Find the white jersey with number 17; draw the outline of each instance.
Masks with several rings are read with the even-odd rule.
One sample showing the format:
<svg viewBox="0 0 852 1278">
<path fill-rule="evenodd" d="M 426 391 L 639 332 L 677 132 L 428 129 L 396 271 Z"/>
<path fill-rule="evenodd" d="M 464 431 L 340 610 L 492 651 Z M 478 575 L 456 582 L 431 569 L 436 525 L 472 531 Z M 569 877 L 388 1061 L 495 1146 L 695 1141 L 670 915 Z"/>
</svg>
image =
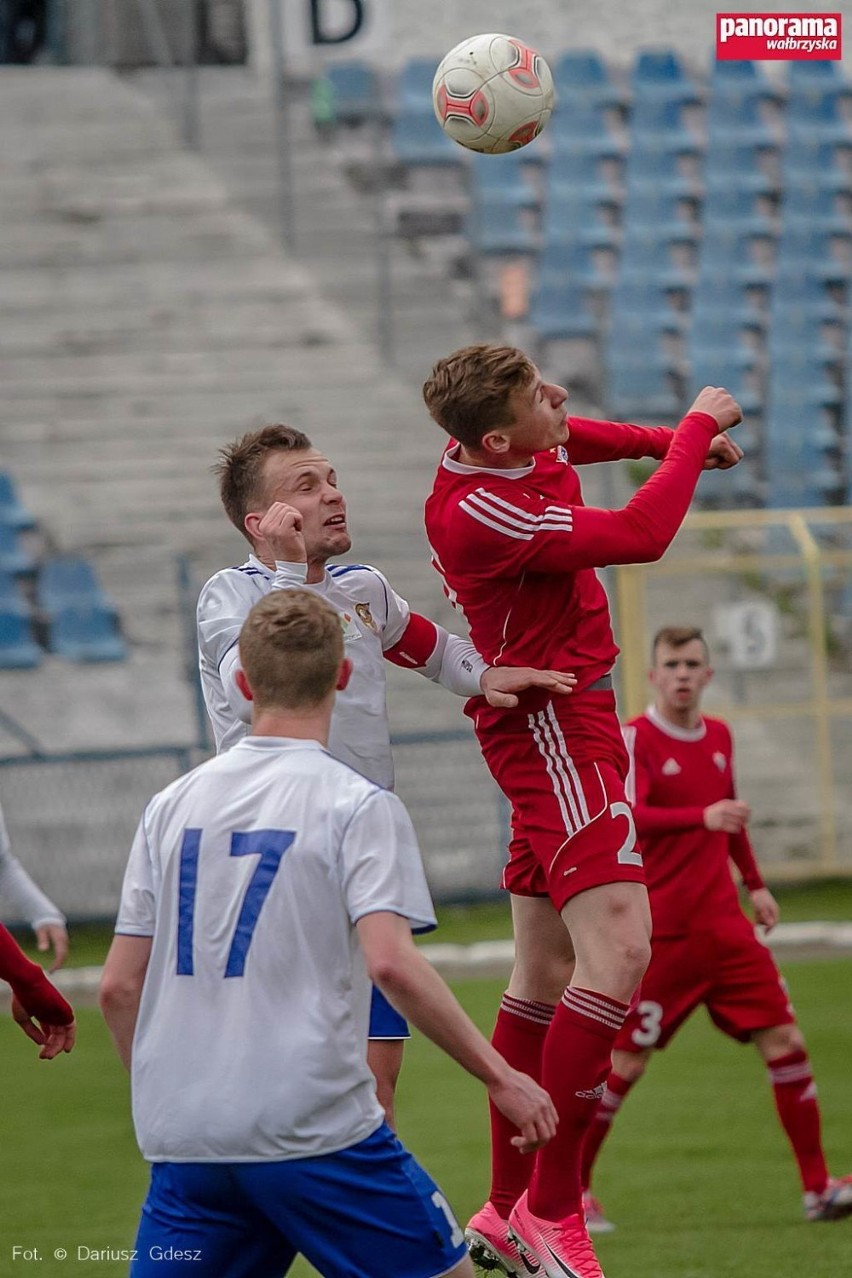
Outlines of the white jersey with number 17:
<svg viewBox="0 0 852 1278">
<path fill-rule="evenodd" d="M 401 801 L 338 761 L 315 741 L 251 736 L 170 785 L 149 803 L 138 829 L 127 868 L 116 932 L 154 937 L 132 1049 L 133 1116 L 141 1152 L 149 1161 L 272 1161 L 330 1153 L 364 1140 L 383 1120 L 366 1060 L 370 985 L 354 924 L 366 914 L 387 910 L 408 919 L 414 929 L 435 926 L 434 914 L 411 821 Z"/>
</svg>

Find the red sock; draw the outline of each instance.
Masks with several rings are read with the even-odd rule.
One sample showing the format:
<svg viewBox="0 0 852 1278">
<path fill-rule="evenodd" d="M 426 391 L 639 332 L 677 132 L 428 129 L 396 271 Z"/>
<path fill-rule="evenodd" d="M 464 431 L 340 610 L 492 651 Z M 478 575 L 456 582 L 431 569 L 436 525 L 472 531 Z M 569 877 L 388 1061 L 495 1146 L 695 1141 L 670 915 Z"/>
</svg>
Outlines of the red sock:
<svg viewBox="0 0 852 1278">
<path fill-rule="evenodd" d="M 522 1000 L 504 994 L 498 1014 L 491 1043 L 512 1066 L 538 1080 L 541 1074 L 541 1062 L 543 1045 L 556 1008 L 551 1004 Z M 492 1183 L 489 1199 L 500 1215 L 506 1220 L 517 1200 L 526 1189 L 534 1164 L 533 1156 L 520 1153 L 510 1140 L 519 1133 L 517 1129 L 494 1105 L 490 1103 L 492 1172 Z"/>
<path fill-rule="evenodd" d="M 614 1119 L 633 1083 L 611 1071 L 606 1081 L 604 1093 L 599 1102 L 591 1125 L 588 1129 L 583 1146 L 581 1166 L 581 1184 L 585 1190 L 591 1186 L 592 1171 L 600 1149 L 611 1128 Z"/>
<path fill-rule="evenodd" d="M 612 1047 L 628 1010 L 627 1005 L 600 993 L 569 985 L 557 1010 L 545 1043 L 541 1082 L 553 1099 L 559 1118 L 556 1136 L 538 1152 L 530 1183 L 528 1203 L 532 1213 L 548 1220 L 556 1220 L 581 1211 L 582 1190 L 580 1170 L 583 1141 L 595 1114 L 610 1067 Z"/>
<path fill-rule="evenodd" d="M 821 1119 L 816 1086 L 806 1052 L 795 1051 L 767 1063 L 778 1114 L 791 1145 L 798 1165 L 804 1190 L 820 1193 L 827 1187 L 829 1176 L 821 1141 Z"/>
</svg>

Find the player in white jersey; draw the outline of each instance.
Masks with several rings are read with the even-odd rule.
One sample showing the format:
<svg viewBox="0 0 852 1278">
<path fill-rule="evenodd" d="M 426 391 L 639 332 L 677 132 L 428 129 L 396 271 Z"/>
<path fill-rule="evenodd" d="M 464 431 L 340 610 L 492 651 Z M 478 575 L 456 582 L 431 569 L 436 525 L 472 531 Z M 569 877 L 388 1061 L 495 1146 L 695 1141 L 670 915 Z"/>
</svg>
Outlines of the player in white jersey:
<svg viewBox="0 0 852 1278">
<path fill-rule="evenodd" d="M 61 967 L 65 961 L 68 951 L 67 921 L 64 915 L 37 885 L 17 858 L 12 854 L 10 841 L 2 810 L 0 810 L 0 895 L 27 919 L 36 936 L 38 950 L 43 952 L 53 948 L 54 958 L 49 970 L 54 971 Z"/>
<path fill-rule="evenodd" d="M 350 672 L 337 612 L 313 593 L 273 591 L 253 608 L 242 632 L 240 686 L 253 700 L 252 734 L 156 795 L 145 810 L 129 858 L 114 941 L 104 968 L 100 1003 L 121 1057 L 131 1071 L 134 1124 L 143 1156 L 154 1165 L 131 1270 L 133 1278 L 191 1273 L 199 1278 L 280 1278 L 299 1251 L 327 1278 L 473 1278 L 461 1232 L 441 1191 L 403 1148 L 384 1121 L 365 1057 L 371 977 L 419 1028 L 487 1086 L 492 1099 L 519 1129 L 518 1147 L 531 1150 L 547 1142 L 556 1127 L 550 1099 L 533 1081 L 511 1069 L 479 1033 L 411 939 L 411 929 L 435 922 L 413 829 L 401 801 L 333 757 L 326 748 L 335 688 L 344 689 Z"/>
<path fill-rule="evenodd" d="M 243 565 L 218 572 L 203 586 L 198 603 L 199 666 L 205 700 L 219 751 L 229 748 L 247 734 L 251 708 L 239 688 L 239 632 L 250 607 L 269 591 L 307 586 L 334 605 L 341 617 L 346 652 L 353 665 L 352 679 L 336 700 L 328 746 L 334 755 L 380 786 L 393 787 L 393 765 L 386 705 L 385 660 L 417 671 L 463 697 L 485 694 L 493 705 L 515 706 L 516 693 L 534 684 L 559 692 L 571 691 L 574 677 L 550 671 L 487 667 L 471 644 L 412 611 L 376 568 L 363 565 L 328 566 L 328 561 L 351 550 L 345 502 L 330 462 L 303 433 L 285 425 L 271 425 L 246 435 L 222 451 L 218 472 L 223 505 L 232 523 L 250 542 L 253 552 Z M 402 1059 L 402 1044 L 408 1028 L 377 991 L 371 1016 L 369 1057 L 381 1101 L 392 1123 L 394 1090 Z"/>
</svg>

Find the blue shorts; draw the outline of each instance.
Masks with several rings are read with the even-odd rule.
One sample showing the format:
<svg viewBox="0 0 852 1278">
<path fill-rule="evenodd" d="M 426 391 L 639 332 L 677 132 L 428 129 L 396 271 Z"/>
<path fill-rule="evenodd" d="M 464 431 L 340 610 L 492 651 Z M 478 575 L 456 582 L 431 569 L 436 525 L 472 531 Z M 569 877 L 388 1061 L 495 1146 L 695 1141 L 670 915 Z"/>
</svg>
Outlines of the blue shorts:
<svg viewBox="0 0 852 1278">
<path fill-rule="evenodd" d="M 129 1278 L 282 1278 L 299 1252 L 326 1278 L 437 1278 L 456 1266 L 466 1255 L 463 1233 L 439 1189 L 384 1123 L 372 1136 L 343 1152 L 310 1158 L 266 1163 L 159 1163 L 152 1165 L 151 1184 L 142 1212 Z"/>
<path fill-rule="evenodd" d="M 377 987 L 373 986 L 370 1012 L 369 1031 L 368 1036 L 370 1040 L 403 1040 L 411 1038 L 410 1031 L 406 1020 L 396 1011 Z"/>
</svg>

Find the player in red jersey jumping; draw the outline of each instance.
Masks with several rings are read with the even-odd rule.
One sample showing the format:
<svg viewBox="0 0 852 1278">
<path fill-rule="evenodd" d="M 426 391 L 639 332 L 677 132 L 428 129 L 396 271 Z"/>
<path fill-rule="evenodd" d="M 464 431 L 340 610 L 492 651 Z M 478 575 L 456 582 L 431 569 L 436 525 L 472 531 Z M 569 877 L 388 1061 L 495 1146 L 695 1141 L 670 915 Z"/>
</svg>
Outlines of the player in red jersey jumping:
<svg viewBox="0 0 852 1278">
<path fill-rule="evenodd" d="M 487 765 L 513 806 L 510 857 L 502 882 L 511 894 L 516 964 L 499 1012 L 493 1042 L 509 1061 L 544 1082 L 561 1117 L 556 1138 L 532 1162 L 512 1147 L 510 1129 L 492 1107 L 492 1186 L 488 1202 L 467 1226 L 471 1253 L 481 1264 L 523 1277 L 533 1266 L 545 1275 L 601 1278 L 582 1215 L 581 1148 L 609 1070 L 611 1049 L 650 956 L 650 914 L 633 819 L 624 791 L 628 763 L 615 710 L 610 671 L 617 655 L 605 592 L 593 570 L 608 565 L 659 559 L 678 531 L 703 466 L 733 466 L 742 454 L 723 432 L 740 421 L 740 408 L 724 389 L 705 387 L 676 431 L 566 418 L 566 389 L 546 382 L 526 355 L 513 348 L 480 345 L 459 351 L 436 364 L 423 390 L 430 413 L 452 438 L 426 506 L 426 527 L 435 562 L 451 601 L 462 609 L 478 649 L 491 664 L 528 664 L 576 672 L 579 683 L 567 709 L 548 694 L 523 693 L 518 708 L 495 714 L 479 696 L 467 703 Z M 662 465 L 620 512 L 585 508 L 575 465 L 629 457 L 661 458 Z"/>
<path fill-rule="evenodd" d="M 623 730 L 632 762 L 627 788 L 642 845 L 654 926 L 652 958 L 642 982 L 641 998 L 616 1039 L 610 1075 L 585 1145 L 583 1171 L 589 1227 L 603 1232 L 612 1228 L 588 1190 L 596 1155 L 626 1094 L 643 1075 L 653 1050 L 663 1049 L 694 1010 L 703 1003 L 717 1027 L 736 1041 L 753 1042 L 767 1066 L 778 1114 L 796 1157 L 804 1192 L 804 1209 L 807 1220 L 833 1220 L 852 1213 L 852 1177 L 830 1178 L 822 1149 L 819 1105 L 805 1043 L 774 960 L 743 913 L 729 867 L 729 857 L 739 870 L 757 922 L 768 932 L 779 919 L 778 904 L 764 884 L 747 835 L 748 805 L 735 797 L 731 732 L 725 722 L 700 714 L 701 696 L 712 676 L 707 646 L 699 629 L 669 626 L 655 636 L 651 673 L 655 702 Z"/>
</svg>

